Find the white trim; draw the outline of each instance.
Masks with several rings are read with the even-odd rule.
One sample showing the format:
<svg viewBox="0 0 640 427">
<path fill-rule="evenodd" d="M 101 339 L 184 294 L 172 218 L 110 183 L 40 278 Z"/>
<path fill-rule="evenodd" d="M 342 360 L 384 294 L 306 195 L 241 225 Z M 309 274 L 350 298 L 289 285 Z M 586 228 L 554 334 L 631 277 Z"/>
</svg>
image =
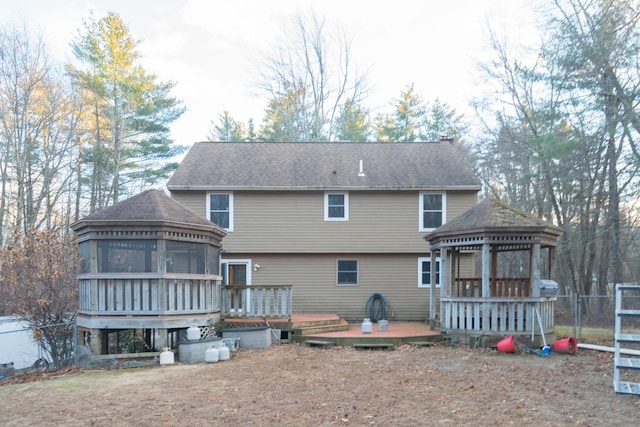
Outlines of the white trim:
<svg viewBox="0 0 640 427">
<path fill-rule="evenodd" d="M 229 264 L 238 265 L 246 265 L 246 284 L 247 286 L 251 285 L 252 277 L 251 278 L 252 270 L 252 259 L 220 259 L 221 267 L 220 275 L 226 277 L 228 281 L 228 268 Z M 223 272 L 226 274 L 223 274 L 222 264 L 227 264 L 226 270 Z"/>
<path fill-rule="evenodd" d="M 229 275 L 229 264 L 234 265 L 245 265 L 246 271 L 246 286 L 250 286 L 252 281 L 252 259 L 221 259 L 220 262 L 221 266 L 220 273 L 223 278 L 226 277 L 226 281 L 228 281 Z M 247 288 L 247 301 L 251 301 L 251 290 Z M 239 310 L 242 312 L 244 308 Z M 227 282 L 222 284 L 228 284 Z"/>
<path fill-rule="evenodd" d="M 431 256 L 425 257 L 418 257 L 418 276 L 417 280 L 418 288 L 423 288 L 427 289 L 431 287 L 431 285 L 426 285 L 422 283 L 422 278 L 423 272 L 422 268 L 423 262 L 427 262 L 431 263 Z M 442 268 L 443 266 L 440 257 L 436 257 L 436 262 L 439 267 L 439 276 L 440 280 L 436 284 L 436 288 L 441 288 L 442 273 Z"/>
<path fill-rule="evenodd" d="M 438 227 L 430 228 L 424 228 L 423 225 L 424 201 L 423 196 L 429 194 L 442 196 L 442 222 L 440 225 L 446 224 L 446 193 L 442 192 L 419 192 L 419 200 L 418 223 L 418 228 L 420 232 L 428 231 L 432 231 Z"/>
<path fill-rule="evenodd" d="M 336 266 L 335 264 L 336 272 L 336 286 L 341 287 L 355 287 L 359 286 L 360 276 L 360 264 L 358 259 L 348 258 L 340 258 L 336 260 Z M 356 261 L 356 283 L 338 283 L 338 277 L 339 271 L 338 266 L 340 261 Z"/>
<path fill-rule="evenodd" d="M 210 196 L 213 195 L 229 195 L 229 228 L 223 228 L 227 231 L 232 232 L 234 228 L 234 205 L 233 192 L 216 191 L 206 192 L 206 218 L 211 221 L 210 214 L 211 209 Z"/>
<path fill-rule="evenodd" d="M 349 221 L 349 193 L 342 191 L 328 191 L 324 193 L 324 221 Z M 344 196 L 344 217 L 329 217 L 329 195 L 340 195 Z"/>
</svg>

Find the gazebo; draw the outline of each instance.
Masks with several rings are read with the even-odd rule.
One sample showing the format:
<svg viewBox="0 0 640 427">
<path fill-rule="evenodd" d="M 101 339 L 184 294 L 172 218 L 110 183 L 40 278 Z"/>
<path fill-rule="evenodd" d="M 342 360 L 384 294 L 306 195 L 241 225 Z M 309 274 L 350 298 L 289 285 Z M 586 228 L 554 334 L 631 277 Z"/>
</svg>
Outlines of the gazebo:
<svg viewBox="0 0 640 427">
<path fill-rule="evenodd" d="M 545 337 L 555 339 L 554 320 L 554 307 L 556 299 L 557 283 L 551 280 L 554 269 L 557 241 L 563 232 L 560 228 L 531 216 L 495 199 L 487 199 L 425 236 L 430 245 L 431 265 L 435 265 L 438 257 L 440 261 L 440 329 L 442 333 L 463 335 L 483 341 L 488 337 L 500 337 L 510 335 L 531 337 L 536 327 L 535 340 L 540 341 L 540 324 Z M 431 286 L 429 299 L 430 323 L 435 329 L 437 317 L 435 288 Z M 481 271 L 478 277 L 464 277 L 463 271 Z M 431 269 L 431 283 L 436 283 L 436 269 Z"/>
<path fill-rule="evenodd" d="M 221 317 L 221 276 L 219 271 L 221 242 L 226 233 L 215 224 L 201 217 L 158 190 L 149 190 L 85 217 L 71 226 L 76 233 L 81 262 L 78 280 L 79 304 L 77 318 L 80 344 L 89 346 L 94 354 L 144 353 L 160 351 L 164 347 L 175 347 L 180 338 L 179 334 L 192 325 L 205 326 L 219 322 Z"/>
</svg>

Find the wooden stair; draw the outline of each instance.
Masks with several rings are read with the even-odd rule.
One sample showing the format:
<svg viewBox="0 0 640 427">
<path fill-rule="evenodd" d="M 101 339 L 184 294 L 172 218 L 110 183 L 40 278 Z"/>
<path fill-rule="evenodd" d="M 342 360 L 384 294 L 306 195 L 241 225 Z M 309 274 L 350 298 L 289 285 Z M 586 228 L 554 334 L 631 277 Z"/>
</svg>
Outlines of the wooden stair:
<svg viewBox="0 0 640 427">
<path fill-rule="evenodd" d="M 323 322 L 319 323 L 313 322 L 306 322 L 308 323 L 294 325 L 293 330 L 293 336 L 297 335 L 300 336 L 333 332 L 345 331 L 349 330 L 349 324 L 345 320 L 338 318 L 337 320 L 329 322 Z"/>
</svg>

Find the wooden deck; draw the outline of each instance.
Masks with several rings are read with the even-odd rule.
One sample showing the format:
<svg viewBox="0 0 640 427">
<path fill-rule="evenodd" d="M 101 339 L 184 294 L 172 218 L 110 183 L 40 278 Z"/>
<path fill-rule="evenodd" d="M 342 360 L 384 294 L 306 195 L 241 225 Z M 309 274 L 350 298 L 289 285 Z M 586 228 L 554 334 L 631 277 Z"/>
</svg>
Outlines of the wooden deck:
<svg viewBox="0 0 640 427">
<path fill-rule="evenodd" d="M 310 346 L 324 347 L 337 346 L 351 346 L 364 349 L 392 349 L 402 344 L 425 345 L 441 341 L 442 337 L 440 331 L 431 331 L 427 322 L 389 322 L 387 332 L 379 332 L 377 323 L 373 324 L 372 333 L 364 334 L 360 323 L 349 323 L 334 314 L 321 314 L 293 314 L 290 322 L 282 320 L 246 319 L 229 319 L 226 323 L 228 327 L 248 327 L 269 326 L 282 331 L 283 341 L 303 343 Z"/>
</svg>

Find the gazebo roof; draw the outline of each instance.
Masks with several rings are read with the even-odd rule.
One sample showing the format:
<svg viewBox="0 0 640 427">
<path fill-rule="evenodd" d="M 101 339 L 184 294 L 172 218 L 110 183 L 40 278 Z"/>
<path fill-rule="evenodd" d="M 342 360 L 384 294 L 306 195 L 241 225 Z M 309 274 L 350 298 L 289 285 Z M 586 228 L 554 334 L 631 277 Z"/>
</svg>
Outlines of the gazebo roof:
<svg viewBox="0 0 640 427">
<path fill-rule="evenodd" d="M 429 242 L 432 248 L 436 248 L 440 246 L 475 246 L 485 243 L 498 243 L 510 245 L 534 241 L 539 241 L 546 246 L 556 246 L 557 238 L 563 234 L 562 229 L 530 215 L 496 199 L 486 199 L 462 214 L 426 235 L 424 239 Z"/>
<path fill-rule="evenodd" d="M 211 231 L 222 236 L 227 234 L 215 224 L 192 211 L 159 190 L 151 189 L 138 194 L 104 209 L 88 215 L 71 226 L 76 233 L 88 226 L 98 227 L 125 228 L 146 226 L 172 226 L 182 228 L 192 228 Z"/>
</svg>

